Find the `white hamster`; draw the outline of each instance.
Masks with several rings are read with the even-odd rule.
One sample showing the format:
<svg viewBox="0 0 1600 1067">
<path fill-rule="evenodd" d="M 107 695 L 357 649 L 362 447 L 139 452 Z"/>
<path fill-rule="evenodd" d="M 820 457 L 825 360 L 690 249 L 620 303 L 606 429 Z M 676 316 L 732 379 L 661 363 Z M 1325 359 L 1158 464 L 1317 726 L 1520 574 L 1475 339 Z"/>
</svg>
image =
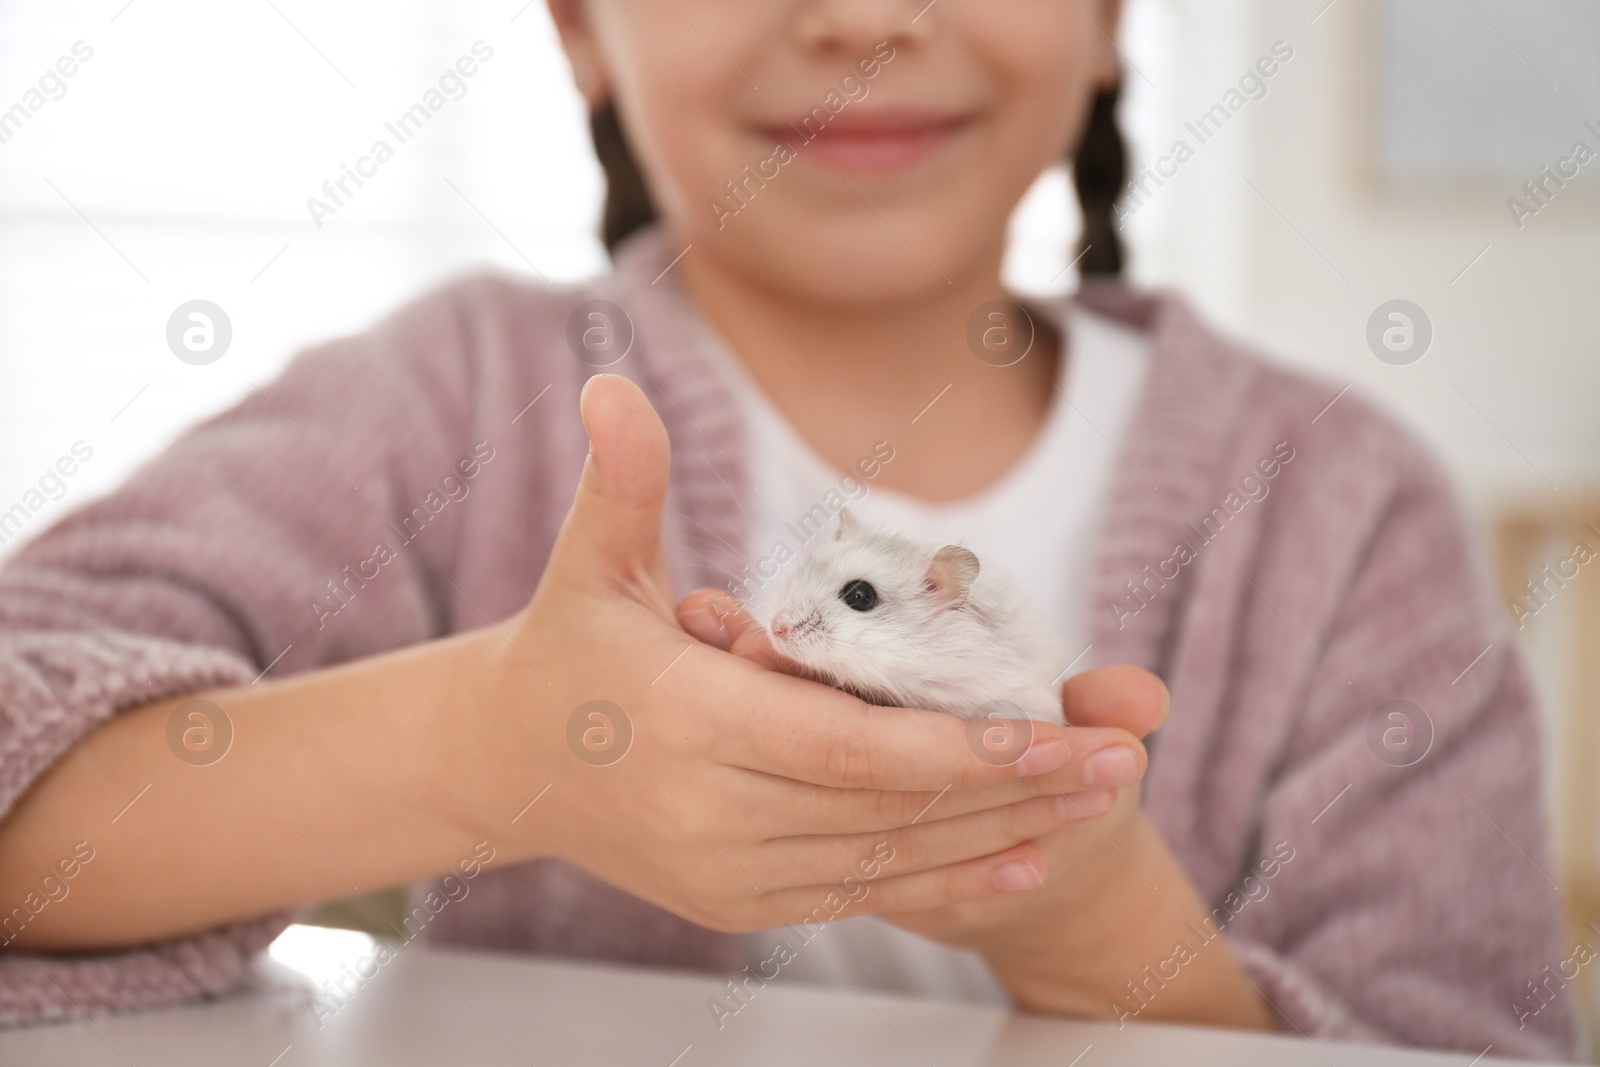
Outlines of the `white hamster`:
<svg viewBox="0 0 1600 1067">
<path fill-rule="evenodd" d="M 1047 622 L 1017 586 L 995 567 L 981 567 L 975 553 L 958 546 L 924 545 L 866 526 L 843 508 L 836 539 L 817 548 L 773 597 L 768 628 L 774 647 L 818 679 L 876 704 L 942 710 L 965 718 L 1016 717 L 1062 722 L 1059 675 L 1065 663 L 1062 646 Z"/>
</svg>

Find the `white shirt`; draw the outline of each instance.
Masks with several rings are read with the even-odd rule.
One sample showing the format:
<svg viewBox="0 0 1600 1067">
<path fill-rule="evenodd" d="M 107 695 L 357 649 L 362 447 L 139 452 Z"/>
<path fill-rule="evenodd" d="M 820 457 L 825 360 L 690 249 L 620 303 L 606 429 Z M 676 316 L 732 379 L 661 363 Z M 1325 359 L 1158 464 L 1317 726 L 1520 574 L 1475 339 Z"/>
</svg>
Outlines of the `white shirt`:
<svg viewBox="0 0 1600 1067">
<path fill-rule="evenodd" d="M 1056 629 L 1074 666 L 1090 646 L 1088 608 L 1102 516 L 1148 369 L 1150 351 L 1143 335 L 1068 303 L 1056 392 L 1043 428 L 1022 459 L 986 490 L 950 503 L 928 504 L 834 469 L 799 436 L 730 352 L 716 351 L 713 357 L 743 408 L 749 441 L 751 554 L 746 583 L 736 591 L 763 622 L 771 596 L 815 541 L 833 536 L 834 525 L 819 531 L 798 521 L 822 502 L 833 513 L 842 501 L 862 520 L 925 542 L 964 545 L 1018 579 Z M 852 981 L 859 987 L 1002 1005 L 1010 1001 L 976 953 L 947 948 L 868 915 L 831 922 L 807 936 L 789 927 L 750 935 L 747 956 L 752 972 L 833 986 Z M 774 946 L 779 939 L 790 947 L 775 963 Z"/>
</svg>

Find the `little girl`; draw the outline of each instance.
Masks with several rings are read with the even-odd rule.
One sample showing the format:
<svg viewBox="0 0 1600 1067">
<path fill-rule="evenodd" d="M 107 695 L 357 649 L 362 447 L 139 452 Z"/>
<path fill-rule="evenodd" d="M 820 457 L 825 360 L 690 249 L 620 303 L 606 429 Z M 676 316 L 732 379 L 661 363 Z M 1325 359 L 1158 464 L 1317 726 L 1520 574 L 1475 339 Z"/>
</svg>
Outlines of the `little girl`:
<svg viewBox="0 0 1600 1067">
<path fill-rule="evenodd" d="M 1564 957 L 1540 814 L 1539 741 L 1528 677 L 1443 476 L 1407 434 L 1358 399 L 1276 368 L 1208 329 L 1179 299 L 1123 288 L 1112 212 L 1124 167 L 1115 121 L 1117 2 L 550 0 L 610 182 L 604 229 L 615 271 L 574 288 L 474 275 L 421 298 L 369 331 L 303 353 L 271 387 L 192 431 L 110 497 L 70 515 L 0 572 L 0 1019 L 15 1023 L 222 995 L 242 984 L 249 959 L 311 902 L 418 883 L 405 939 L 700 969 L 730 980 L 707 1010 L 722 1028 L 770 981 L 852 983 L 1081 1017 L 1183 1021 L 1546 1057 L 1575 1053 L 1574 1012 L 1546 966 Z M 848 502 L 862 517 L 924 541 L 960 542 L 1022 581 L 1069 645 L 1061 725 L 1043 723 L 999 760 L 950 715 L 877 706 L 782 672 L 757 622 L 767 593 Z M 999 282 L 1007 219 L 1039 173 L 1069 154 L 1086 220 L 1077 297 L 1020 303 Z"/>
</svg>

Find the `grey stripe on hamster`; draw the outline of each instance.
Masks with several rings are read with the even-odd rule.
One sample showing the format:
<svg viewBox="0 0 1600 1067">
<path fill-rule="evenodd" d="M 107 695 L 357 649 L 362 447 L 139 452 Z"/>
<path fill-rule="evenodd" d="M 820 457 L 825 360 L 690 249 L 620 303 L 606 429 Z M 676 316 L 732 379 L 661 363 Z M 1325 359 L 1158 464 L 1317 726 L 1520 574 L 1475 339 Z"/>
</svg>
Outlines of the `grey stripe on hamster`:
<svg viewBox="0 0 1600 1067">
<path fill-rule="evenodd" d="M 1062 722 L 1059 676 L 1065 664 L 1061 643 L 1041 614 L 1016 585 L 997 568 L 981 566 L 976 555 L 965 547 L 922 544 L 867 526 L 843 508 L 836 538 L 813 551 L 775 594 L 771 605 L 769 631 L 775 649 L 801 665 L 811 676 L 875 704 L 939 710 L 967 718 L 984 718 L 998 709 L 1003 716 Z"/>
</svg>

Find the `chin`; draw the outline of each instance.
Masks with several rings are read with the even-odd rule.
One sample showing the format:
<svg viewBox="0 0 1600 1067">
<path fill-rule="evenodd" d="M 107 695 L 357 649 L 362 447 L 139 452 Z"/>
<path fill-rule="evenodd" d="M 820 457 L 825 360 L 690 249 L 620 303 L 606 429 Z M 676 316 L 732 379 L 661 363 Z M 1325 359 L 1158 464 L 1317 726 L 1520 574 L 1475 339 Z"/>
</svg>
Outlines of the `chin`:
<svg viewBox="0 0 1600 1067">
<path fill-rule="evenodd" d="M 830 193 L 792 188 L 772 188 L 718 228 L 709 215 L 694 218 L 694 233 L 685 232 L 686 241 L 700 242 L 742 275 L 763 279 L 772 290 L 820 303 L 867 308 L 909 300 L 946 290 L 952 282 L 977 271 L 997 273 L 1004 253 L 1003 241 L 992 248 L 977 235 L 1004 232 L 1004 222 L 952 190 L 926 189 L 896 197 L 873 197 L 888 218 L 850 189 L 846 200 Z"/>
<path fill-rule="evenodd" d="M 866 308 L 912 300 L 946 290 L 954 278 L 971 272 L 984 253 L 967 242 L 925 226 L 906 229 L 903 238 L 874 213 L 870 220 L 856 218 L 833 220 L 816 216 L 768 226 L 752 240 L 726 244 L 727 253 L 745 273 L 766 279 L 772 287 L 818 303 Z"/>
</svg>

